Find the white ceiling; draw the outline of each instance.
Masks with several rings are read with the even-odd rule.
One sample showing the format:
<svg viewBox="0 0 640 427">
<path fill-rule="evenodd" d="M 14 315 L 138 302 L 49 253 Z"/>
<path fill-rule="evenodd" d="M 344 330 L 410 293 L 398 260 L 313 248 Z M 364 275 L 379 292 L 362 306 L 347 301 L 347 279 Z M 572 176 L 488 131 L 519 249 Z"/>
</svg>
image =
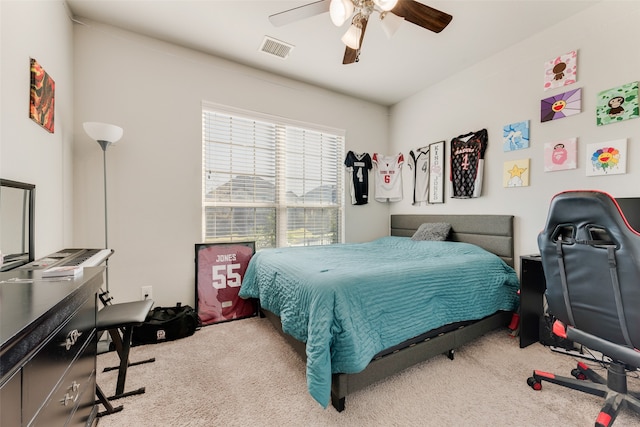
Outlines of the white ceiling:
<svg viewBox="0 0 640 427">
<path fill-rule="evenodd" d="M 313 0 L 66 0 L 73 14 L 80 20 L 84 17 L 231 60 L 243 64 L 385 105 L 391 105 L 542 30 L 549 27 L 598 2 L 577 0 L 447 0 L 418 0 L 423 3 L 453 15 L 453 20 L 441 33 L 436 34 L 408 22 L 404 23 L 391 40 L 387 39 L 378 22 L 373 18 L 367 28 L 359 63 L 342 65 L 344 46 L 340 40 L 347 27 L 336 28 L 326 13 L 280 27 L 273 26 L 268 19 L 270 15 L 309 3 Z M 258 51 L 266 35 L 295 46 L 286 60 Z"/>
</svg>

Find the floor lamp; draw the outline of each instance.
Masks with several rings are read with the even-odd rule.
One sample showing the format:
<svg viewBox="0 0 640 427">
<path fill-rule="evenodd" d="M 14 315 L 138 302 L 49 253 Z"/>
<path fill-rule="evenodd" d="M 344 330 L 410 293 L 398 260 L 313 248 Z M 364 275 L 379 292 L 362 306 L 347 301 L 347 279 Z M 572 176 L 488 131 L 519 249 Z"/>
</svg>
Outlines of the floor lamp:
<svg viewBox="0 0 640 427">
<path fill-rule="evenodd" d="M 109 146 L 121 139 L 123 133 L 123 129 L 115 125 L 97 122 L 85 122 L 83 125 L 84 130 L 93 140 L 97 141 L 103 151 L 104 198 L 104 217 L 105 239 L 105 249 L 109 249 L 108 242 L 108 228 L 107 205 L 107 178 L 106 155 L 106 151 Z M 109 292 L 108 264 L 108 260 L 107 258 L 106 281 L 106 291 Z"/>
</svg>

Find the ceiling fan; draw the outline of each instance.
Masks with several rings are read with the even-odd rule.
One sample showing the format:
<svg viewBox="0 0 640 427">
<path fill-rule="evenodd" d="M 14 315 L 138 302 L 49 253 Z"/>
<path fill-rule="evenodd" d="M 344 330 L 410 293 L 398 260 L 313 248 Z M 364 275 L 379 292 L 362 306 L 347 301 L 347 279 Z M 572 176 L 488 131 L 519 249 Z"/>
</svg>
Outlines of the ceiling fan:
<svg viewBox="0 0 640 427">
<path fill-rule="evenodd" d="M 341 26 L 350 19 L 350 27 L 341 39 L 346 46 L 342 64 L 350 64 L 359 61 L 360 50 L 369 19 L 375 11 L 379 14 L 382 27 L 388 37 L 392 36 L 404 20 L 434 32 L 439 33 L 447 26 L 452 19 L 451 15 L 435 9 L 414 0 L 320 0 L 271 15 L 269 19 L 273 25 L 280 26 L 323 13 L 329 12 L 333 23 L 337 26 Z"/>
</svg>

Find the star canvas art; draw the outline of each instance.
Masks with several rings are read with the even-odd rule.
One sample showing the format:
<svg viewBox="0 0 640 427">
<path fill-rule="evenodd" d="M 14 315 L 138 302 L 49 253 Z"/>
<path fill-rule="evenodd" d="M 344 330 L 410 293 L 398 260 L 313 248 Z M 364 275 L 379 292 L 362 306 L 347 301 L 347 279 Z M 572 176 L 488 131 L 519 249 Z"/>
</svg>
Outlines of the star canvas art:
<svg viewBox="0 0 640 427">
<path fill-rule="evenodd" d="M 523 159 L 504 162 L 503 174 L 504 180 L 504 187 L 518 187 L 529 186 L 529 164 L 530 160 L 528 159 Z"/>
</svg>

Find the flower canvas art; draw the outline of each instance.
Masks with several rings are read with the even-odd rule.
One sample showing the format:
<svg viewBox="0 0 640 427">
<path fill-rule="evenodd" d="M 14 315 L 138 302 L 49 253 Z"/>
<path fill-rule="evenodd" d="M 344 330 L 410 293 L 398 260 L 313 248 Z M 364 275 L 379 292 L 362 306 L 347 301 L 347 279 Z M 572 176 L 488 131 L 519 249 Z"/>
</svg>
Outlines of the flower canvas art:
<svg viewBox="0 0 640 427">
<path fill-rule="evenodd" d="M 588 144 L 586 151 L 586 176 L 601 176 L 626 173 L 627 139 L 619 139 L 606 142 Z"/>
</svg>

